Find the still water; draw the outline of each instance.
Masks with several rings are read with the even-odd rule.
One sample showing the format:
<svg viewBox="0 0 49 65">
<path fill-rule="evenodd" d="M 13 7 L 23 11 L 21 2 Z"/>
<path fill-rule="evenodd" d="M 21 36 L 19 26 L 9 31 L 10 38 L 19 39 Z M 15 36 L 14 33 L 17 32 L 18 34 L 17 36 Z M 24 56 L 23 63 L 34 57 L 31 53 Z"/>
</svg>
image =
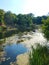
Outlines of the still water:
<svg viewBox="0 0 49 65">
<path fill-rule="evenodd" d="M 0 65 L 10 65 L 10 62 L 14 62 L 15 61 L 17 56 L 20 54 L 27 52 L 27 48 L 25 47 L 21 44 L 6 44 L 5 46 L 1 45 L 0 46 Z"/>
</svg>

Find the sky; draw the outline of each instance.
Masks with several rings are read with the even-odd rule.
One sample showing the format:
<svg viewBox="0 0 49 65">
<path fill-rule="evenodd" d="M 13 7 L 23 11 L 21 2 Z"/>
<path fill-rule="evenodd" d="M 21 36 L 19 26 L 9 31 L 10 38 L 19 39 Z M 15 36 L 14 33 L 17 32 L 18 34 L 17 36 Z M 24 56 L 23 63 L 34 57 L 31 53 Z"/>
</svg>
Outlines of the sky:
<svg viewBox="0 0 49 65">
<path fill-rule="evenodd" d="M 2 9 L 6 11 L 11 11 L 12 13 L 19 14 L 25 14 L 32 13 L 36 16 L 38 16 L 47 15 L 49 11 L 49 0 L 0 0 L 0 9 Z"/>
</svg>

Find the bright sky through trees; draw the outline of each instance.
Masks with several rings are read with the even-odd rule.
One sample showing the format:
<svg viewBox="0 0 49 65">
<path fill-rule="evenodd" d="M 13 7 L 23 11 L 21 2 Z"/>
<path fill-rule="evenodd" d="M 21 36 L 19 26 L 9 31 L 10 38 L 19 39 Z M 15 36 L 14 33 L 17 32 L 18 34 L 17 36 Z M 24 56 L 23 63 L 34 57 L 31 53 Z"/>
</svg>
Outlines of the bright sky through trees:
<svg viewBox="0 0 49 65">
<path fill-rule="evenodd" d="M 49 0 L 0 0 L 0 9 L 4 9 L 5 11 L 9 11 L 9 10 L 14 13 L 19 14 L 20 13 L 24 14 L 31 13 L 35 14 L 35 16 L 39 16 L 46 15 L 49 11 Z"/>
</svg>

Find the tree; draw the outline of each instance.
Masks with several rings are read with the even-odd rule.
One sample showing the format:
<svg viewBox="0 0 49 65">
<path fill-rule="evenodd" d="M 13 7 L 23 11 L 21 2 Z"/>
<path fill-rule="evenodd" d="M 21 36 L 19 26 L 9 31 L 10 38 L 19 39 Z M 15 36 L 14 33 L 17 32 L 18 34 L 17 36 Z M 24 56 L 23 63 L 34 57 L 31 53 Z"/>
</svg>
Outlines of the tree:
<svg viewBox="0 0 49 65">
<path fill-rule="evenodd" d="M 48 41 L 49 39 L 49 16 L 45 21 L 43 18 L 42 23 L 43 21 L 43 26 L 42 27 L 44 35 L 47 39 Z"/>
<path fill-rule="evenodd" d="M 12 26 L 15 26 L 17 20 L 17 16 L 9 11 L 5 13 L 4 18 L 6 25 L 14 27 Z"/>
<path fill-rule="evenodd" d="M 4 25 L 4 17 L 5 11 L 1 9 L 0 10 L 0 27 L 3 23 Z"/>
<path fill-rule="evenodd" d="M 18 30 L 21 31 L 28 31 L 33 30 L 33 26 L 34 28 L 32 20 L 33 16 L 33 14 L 26 14 L 24 15 L 20 14 L 16 17 L 18 17 L 17 26 L 18 24 Z"/>
</svg>

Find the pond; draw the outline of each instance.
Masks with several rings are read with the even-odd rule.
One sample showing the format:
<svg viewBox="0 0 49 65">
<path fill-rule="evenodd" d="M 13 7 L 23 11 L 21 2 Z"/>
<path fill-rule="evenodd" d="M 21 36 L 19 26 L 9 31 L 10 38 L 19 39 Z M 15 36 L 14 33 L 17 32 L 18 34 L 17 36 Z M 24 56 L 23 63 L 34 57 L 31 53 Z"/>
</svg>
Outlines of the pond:
<svg viewBox="0 0 49 65">
<path fill-rule="evenodd" d="M 6 44 L 5 46 L 1 45 L 0 46 L 0 65 L 10 65 L 10 62 L 14 62 L 16 59 L 16 58 L 19 54 L 23 54 L 23 53 L 27 52 L 28 49 L 25 47 L 23 46 L 25 45 L 19 44 Z"/>
</svg>

